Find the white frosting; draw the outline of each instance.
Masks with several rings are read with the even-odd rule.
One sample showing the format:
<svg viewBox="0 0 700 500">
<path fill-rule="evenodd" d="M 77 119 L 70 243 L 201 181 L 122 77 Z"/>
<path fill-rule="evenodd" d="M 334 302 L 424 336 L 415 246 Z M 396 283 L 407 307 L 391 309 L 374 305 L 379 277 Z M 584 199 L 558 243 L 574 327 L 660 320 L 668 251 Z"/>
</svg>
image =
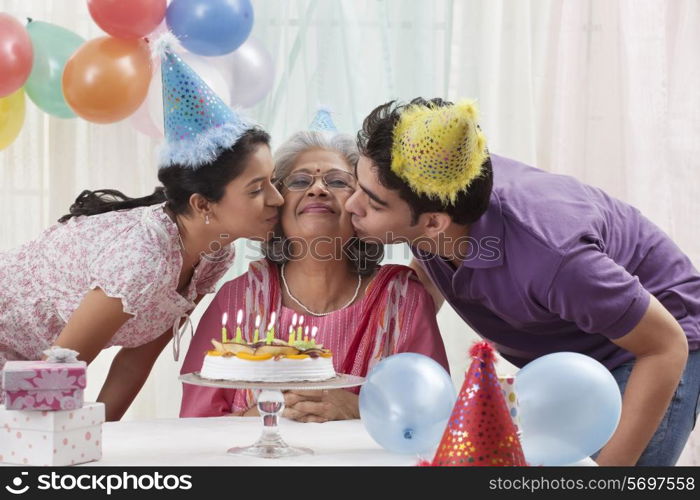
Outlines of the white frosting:
<svg viewBox="0 0 700 500">
<path fill-rule="evenodd" d="M 311 358 L 297 359 L 281 358 L 277 361 L 273 358 L 263 361 L 250 361 L 233 356 L 227 357 L 206 355 L 200 373 L 201 377 L 208 379 L 265 382 L 318 381 L 327 380 L 336 376 L 331 358 Z"/>
</svg>

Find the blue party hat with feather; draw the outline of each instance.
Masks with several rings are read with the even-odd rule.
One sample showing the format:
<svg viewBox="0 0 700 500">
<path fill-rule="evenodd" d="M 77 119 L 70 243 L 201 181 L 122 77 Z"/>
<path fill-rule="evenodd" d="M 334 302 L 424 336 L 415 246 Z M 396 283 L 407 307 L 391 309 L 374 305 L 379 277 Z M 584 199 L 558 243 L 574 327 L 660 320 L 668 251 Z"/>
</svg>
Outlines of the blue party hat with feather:
<svg viewBox="0 0 700 500">
<path fill-rule="evenodd" d="M 233 146 L 247 130 L 255 127 L 255 123 L 230 108 L 204 81 L 201 77 L 174 52 L 173 48 L 177 43 L 177 39 L 171 32 L 167 32 L 153 42 L 152 55 L 161 61 L 165 142 L 161 148 L 159 165 L 160 169 L 174 164 L 194 168 L 210 163 L 216 159 L 220 152 Z"/>
</svg>

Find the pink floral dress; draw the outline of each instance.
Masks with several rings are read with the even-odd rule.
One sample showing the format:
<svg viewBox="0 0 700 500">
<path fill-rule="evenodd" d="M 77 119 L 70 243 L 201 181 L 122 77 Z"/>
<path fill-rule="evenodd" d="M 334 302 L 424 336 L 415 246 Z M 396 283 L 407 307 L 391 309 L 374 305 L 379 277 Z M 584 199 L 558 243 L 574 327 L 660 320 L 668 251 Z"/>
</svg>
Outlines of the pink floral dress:
<svg viewBox="0 0 700 500">
<path fill-rule="evenodd" d="M 116 333 L 107 346 L 137 347 L 155 339 L 175 325 L 195 307 L 194 301 L 198 295 L 210 293 L 232 263 L 234 256 L 233 247 L 228 245 L 202 257 L 186 290 L 180 294 L 177 288 L 182 263 L 177 226 L 164 211 L 164 204 L 73 218 L 63 224 L 56 224 L 45 230 L 40 237 L 13 250 L 0 252 L 0 370 L 7 360 L 40 360 L 43 351 L 51 346 L 88 291 L 99 287 L 109 296 L 121 299 L 125 311 L 133 316 Z"/>
</svg>

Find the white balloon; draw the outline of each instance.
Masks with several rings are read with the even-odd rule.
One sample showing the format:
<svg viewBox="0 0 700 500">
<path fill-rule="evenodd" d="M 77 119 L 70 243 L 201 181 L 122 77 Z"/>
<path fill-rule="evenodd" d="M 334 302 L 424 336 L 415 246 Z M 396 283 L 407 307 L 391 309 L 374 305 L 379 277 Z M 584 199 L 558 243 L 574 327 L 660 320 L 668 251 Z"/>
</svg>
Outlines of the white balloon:
<svg viewBox="0 0 700 500">
<path fill-rule="evenodd" d="M 131 125 L 139 132 L 152 138 L 162 140 L 163 136 L 163 127 L 158 127 L 153 121 L 149 108 L 153 79 L 161 80 L 160 65 L 159 61 L 154 61 L 151 83 L 146 97 L 137 110 L 130 118 Z M 165 19 L 163 19 L 159 25 L 146 38 L 150 44 L 156 40 L 168 30 Z"/>
<path fill-rule="evenodd" d="M 246 108 L 252 107 L 267 95 L 274 83 L 275 70 L 273 58 L 263 43 L 251 35 L 240 47 L 230 54 L 209 59 L 215 61 L 217 65 L 229 84 L 230 102 L 234 105 Z"/>
<path fill-rule="evenodd" d="M 162 126 L 160 131 L 153 121 L 150 114 L 147 98 L 137 110 L 135 113 L 130 116 L 130 123 L 137 131 L 149 137 L 156 139 L 162 139 L 163 135 Z M 155 76 L 160 77 L 159 73 Z"/>
</svg>

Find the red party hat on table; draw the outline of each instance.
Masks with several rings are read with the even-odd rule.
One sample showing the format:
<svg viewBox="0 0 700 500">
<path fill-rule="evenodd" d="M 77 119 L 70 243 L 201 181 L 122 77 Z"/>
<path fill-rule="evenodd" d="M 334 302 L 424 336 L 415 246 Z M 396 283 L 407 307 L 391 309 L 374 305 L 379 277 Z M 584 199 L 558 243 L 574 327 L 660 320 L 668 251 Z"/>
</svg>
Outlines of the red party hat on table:
<svg viewBox="0 0 700 500">
<path fill-rule="evenodd" d="M 488 342 L 478 342 L 470 350 L 472 361 L 433 461 L 430 465 L 436 466 L 527 466 L 516 429 L 509 412 L 495 370 L 495 352 Z"/>
</svg>

